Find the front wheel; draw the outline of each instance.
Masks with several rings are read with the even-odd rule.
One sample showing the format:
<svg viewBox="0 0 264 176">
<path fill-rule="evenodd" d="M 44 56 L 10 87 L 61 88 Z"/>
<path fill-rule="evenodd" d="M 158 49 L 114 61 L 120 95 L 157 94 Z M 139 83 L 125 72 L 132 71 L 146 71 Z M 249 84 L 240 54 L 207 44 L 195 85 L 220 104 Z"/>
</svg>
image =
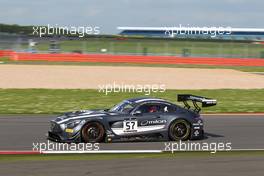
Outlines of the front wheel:
<svg viewBox="0 0 264 176">
<path fill-rule="evenodd" d="M 104 127 L 98 122 L 90 122 L 86 124 L 85 124 L 81 132 L 83 141 L 87 143 L 93 143 L 102 142 L 104 140 L 104 136 L 105 132 Z"/>
<path fill-rule="evenodd" d="M 173 121 L 169 128 L 169 138 L 172 140 L 176 141 L 183 140 L 181 141 L 189 139 L 191 129 L 190 131 L 190 125 L 186 120 L 182 119 L 178 119 L 178 120 Z"/>
</svg>

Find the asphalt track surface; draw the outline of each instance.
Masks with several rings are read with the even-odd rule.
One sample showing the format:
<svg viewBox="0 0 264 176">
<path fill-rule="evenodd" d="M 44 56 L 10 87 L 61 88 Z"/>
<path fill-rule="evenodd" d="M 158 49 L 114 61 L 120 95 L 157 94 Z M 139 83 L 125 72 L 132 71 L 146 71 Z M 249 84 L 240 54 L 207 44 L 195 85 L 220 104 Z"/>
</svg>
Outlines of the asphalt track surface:
<svg viewBox="0 0 264 176">
<path fill-rule="evenodd" d="M 264 160 L 263 156 L 252 155 L 224 156 L 218 156 L 213 154 L 209 156 L 200 156 L 157 158 L 135 158 L 104 160 L 77 160 L 71 161 L 67 160 L 49 161 L 42 160 L 34 161 L 1 161 L 0 155 L 0 175 L 11 176 L 52 175 L 61 176 L 72 175 L 79 176 L 98 175 L 103 176 L 132 175 L 130 176 L 139 175 L 151 176 L 160 175 L 170 176 L 179 174 L 183 176 L 192 175 L 200 176 L 209 175 L 220 176 L 224 175 L 237 176 L 235 175 L 244 176 L 255 176 L 263 175 L 263 170 Z M 263 129 L 264 125 L 264 115 L 204 115 L 206 134 L 207 138 L 199 142 L 232 142 L 232 149 L 262 149 L 264 145 Z M 0 138 L 1 136 L 0 150 L 32 150 L 32 142 L 46 142 L 45 134 L 49 128 L 48 121 L 55 116 L 0 116 Z M 162 150 L 164 147 L 164 142 L 136 142 L 134 143 L 118 143 L 100 144 L 100 149 L 118 149 L 122 150 L 126 149 L 155 149 Z"/>
<path fill-rule="evenodd" d="M 232 143 L 232 149 L 264 149 L 264 137 L 263 133 L 264 125 L 264 115 L 204 115 L 204 120 L 206 136 L 204 140 L 194 141 L 191 142 L 210 143 L 220 142 L 227 143 Z M 47 142 L 45 135 L 49 129 L 49 120 L 53 119 L 56 116 L 48 115 L 42 115 L 14 116 L 2 115 L 0 118 L 0 135 L 1 141 L 0 146 L 0 150 L 32 150 L 33 146 L 33 143 Z M 119 142 L 117 143 L 112 143 L 100 144 L 100 150 L 165 150 L 165 142 Z"/>
</svg>

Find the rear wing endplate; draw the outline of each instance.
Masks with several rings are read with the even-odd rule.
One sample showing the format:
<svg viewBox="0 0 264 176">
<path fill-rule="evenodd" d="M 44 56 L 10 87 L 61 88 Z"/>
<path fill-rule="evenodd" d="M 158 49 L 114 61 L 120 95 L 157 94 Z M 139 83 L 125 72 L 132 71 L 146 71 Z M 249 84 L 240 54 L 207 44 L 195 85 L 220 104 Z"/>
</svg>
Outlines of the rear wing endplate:
<svg viewBox="0 0 264 176">
<path fill-rule="evenodd" d="M 217 104 L 217 100 L 213 99 L 200 96 L 193 95 L 189 94 L 178 94 L 178 100 L 176 101 L 181 102 L 183 102 L 185 106 L 184 107 L 188 109 L 192 108 L 191 107 L 188 103 L 188 101 L 192 101 L 192 102 L 194 106 L 194 111 L 198 113 L 202 110 L 201 109 L 199 105 L 198 106 L 197 102 L 202 104 L 202 107 L 208 107 L 213 106 Z"/>
</svg>

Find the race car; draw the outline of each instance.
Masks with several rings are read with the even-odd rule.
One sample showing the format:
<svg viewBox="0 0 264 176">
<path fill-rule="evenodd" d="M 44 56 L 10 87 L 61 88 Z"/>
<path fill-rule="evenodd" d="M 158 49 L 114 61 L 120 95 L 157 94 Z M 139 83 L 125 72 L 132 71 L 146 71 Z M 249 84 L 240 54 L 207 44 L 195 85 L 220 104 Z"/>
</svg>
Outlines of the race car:
<svg viewBox="0 0 264 176">
<path fill-rule="evenodd" d="M 171 140 L 175 141 L 184 140 L 202 139 L 204 135 L 203 121 L 199 113 L 201 109 L 197 103 L 201 103 L 202 107 L 213 106 L 217 104 L 216 100 L 209 98 L 187 94 L 178 94 L 178 101 L 184 103 L 183 107 L 162 99 L 156 98 L 135 98 L 125 100 L 109 109 L 101 110 L 85 110 L 66 113 L 57 117 L 53 120 L 51 120 L 51 128 L 48 134 L 48 139 L 56 142 L 77 143 L 83 142 L 88 143 L 106 142 L 134 140 L 163 140 L 167 141 Z M 193 103 L 193 107 L 188 104 L 189 100 Z"/>
</svg>

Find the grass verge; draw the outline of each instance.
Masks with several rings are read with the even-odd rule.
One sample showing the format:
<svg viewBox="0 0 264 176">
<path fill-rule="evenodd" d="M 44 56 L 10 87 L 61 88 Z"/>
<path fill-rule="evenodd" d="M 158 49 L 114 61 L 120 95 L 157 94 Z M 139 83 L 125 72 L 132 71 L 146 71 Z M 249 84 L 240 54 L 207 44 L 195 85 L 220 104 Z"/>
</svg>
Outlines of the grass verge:
<svg viewBox="0 0 264 176">
<path fill-rule="evenodd" d="M 71 111 L 83 109 L 104 109 L 109 108 L 125 99 L 130 98 L 146 96 L 144 93 L 110 93 L 107 95 L 97 90 L 91 89 L 82 90 L 78 89 L 0 89 L 0 114 L 59 114 L 67 111 Z M 251 89 L 247 90 L 237 89 L 218 89 L 216 90 L 168 90 L 163 93 L 153 93 L 149 96 L 163 98 L 172 102 L 179 104 L 176 99 L 176 95 L 180 93 L 185 93 L 214 98 L 218 100 L 217 106 L 202 109 L 204 113 L 217 113 L 260 112 L 264 112 L 264 89 Z"/>
<path fill-rule="evenodd" d="M 212 154 L 209 152 L 174 152 L 173 154 L 169 152 L 158 153 L 154 154 L 54 154 L 32 155 L 0 155 L 0 162 L 21 161 L 38 161 L 65 160 L 101 160 L 122 159 L 130 159 L 151 158 L 183 158 L 189 157 L 187 158 L 206 157 L 231 157 L 252 156 L 263 157 L 264 155 L 264 151 L 225 151 L 227 152 L 221 151 L 223 152 L 218 152 L 214 154 Z"/>
</svg>

